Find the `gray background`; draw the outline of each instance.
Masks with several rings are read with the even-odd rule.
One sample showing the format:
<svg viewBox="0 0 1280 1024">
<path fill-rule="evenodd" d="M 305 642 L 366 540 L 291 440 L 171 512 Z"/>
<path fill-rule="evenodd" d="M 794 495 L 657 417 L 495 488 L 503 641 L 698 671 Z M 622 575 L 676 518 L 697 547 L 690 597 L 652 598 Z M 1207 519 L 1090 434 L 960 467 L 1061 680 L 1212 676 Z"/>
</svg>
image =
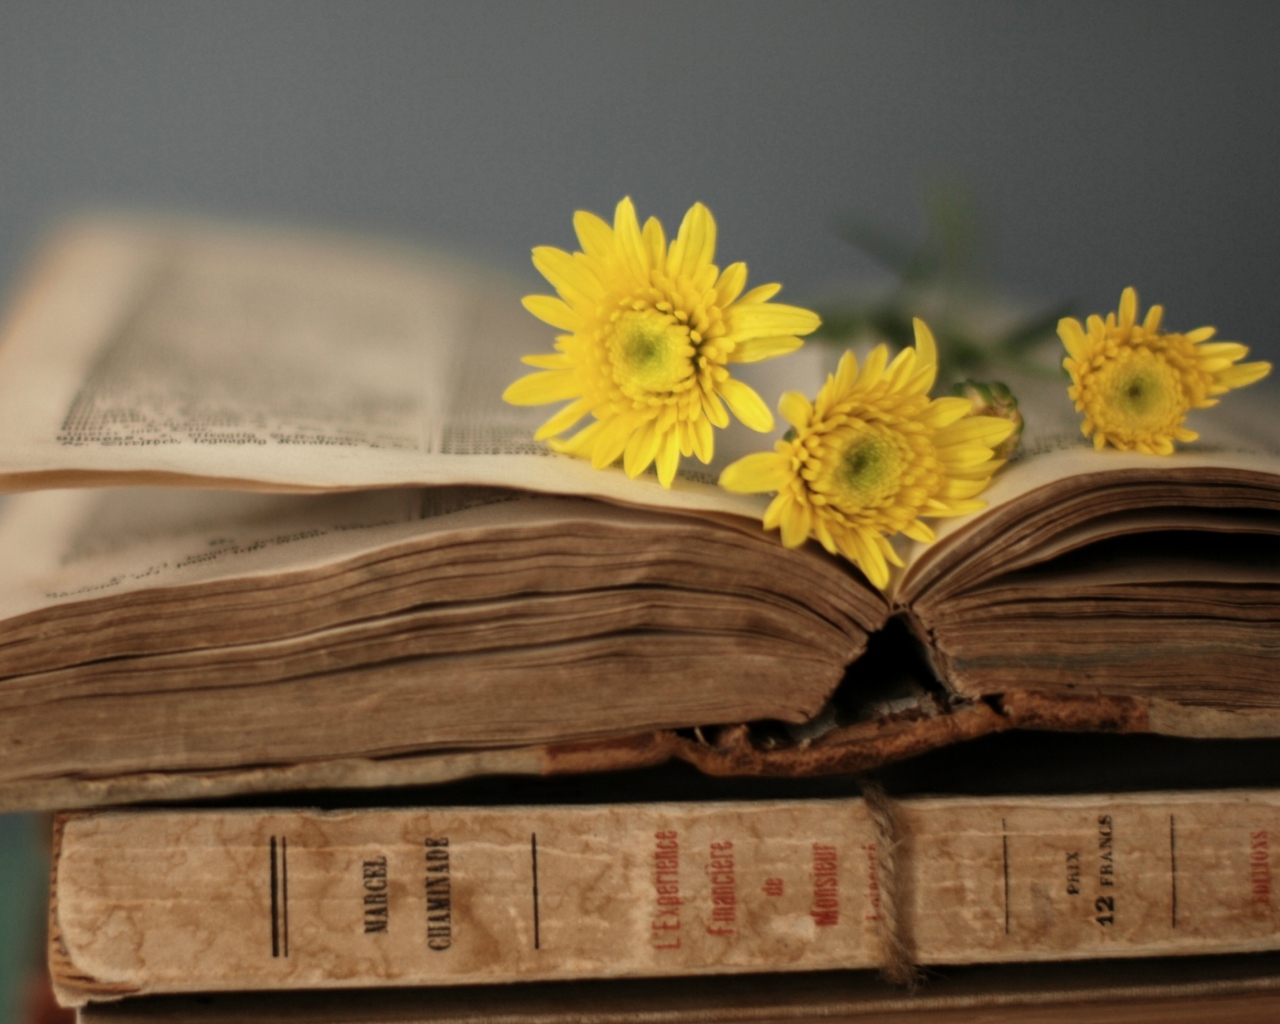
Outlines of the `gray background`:
<svg viewBox="0 0 1280 1024">
<path fill-rule="evenodd" d="M 1014 292 L 1033 300 L 1075 299 L 1081 311 L 1112 309 L 1126 283 L 1167 306 L 1173 328 L 1211 323 L 1265 355 L 1280 356 L 1280 201 L 1277 197 L 1280 5 L 1272 3 L 704 3 L 52 2 L 0 3 L 0 275 L 7 281 L 51 217 L 91 204 L 124 203 L 370 228 L 449 244 L 534 278 L 527 254 L 533 244 L 571 245 L 570 213 L 579 206 L 607 214 L 623 193 L 671 223 L 697 198 L 708 203 L 721 223 L 721 260 L 747 259 L 754 281 L 783 280 L 792 299 L 811 299 L 829 282 L 874 270 L 830 230 L 839 213 L 861 211 L 908 230 L 920 228 L 920 187 L 934 177 L 964 178 L 985 195 L 1000 232 L 1000 273 Z"/>
</svg>

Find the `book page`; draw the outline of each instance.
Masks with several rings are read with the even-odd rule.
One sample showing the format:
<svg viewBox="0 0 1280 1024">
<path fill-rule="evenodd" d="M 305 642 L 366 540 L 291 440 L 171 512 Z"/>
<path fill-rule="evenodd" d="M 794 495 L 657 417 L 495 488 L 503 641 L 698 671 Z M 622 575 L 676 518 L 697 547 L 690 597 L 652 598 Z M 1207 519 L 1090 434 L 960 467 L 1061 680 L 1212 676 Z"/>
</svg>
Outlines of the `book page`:
<svg viewBox="0 0 1280 1024">
<path fill-rule="evenodd" d="M 1076 412 L 1067 392 L 1068 378 L 1004 375 L 1017 398 L 1025 420 L 1023 440 L 1013 459 L 994 476 L 991 486 L 979 496 L 987 508 L 977 515 L 932 521 L 938 539 L 930 545 L 907 541 L 902 552 L 908 567 L 892 582 L 908 602 L 924 586 L 922 573 L 949 550 L 966 543 L 967 534 L 980 527 L 986 515 L 1016 502 L 1030 511 L 1038 505 L 1035 493 L 1067 480 L 1079 480 L 1078 490 L 1155 480 L 1172 481 L 1187 469 L 1233 470 L 1267 486 L 1280 487 L 1280 418 L 1273 413 L 1280 396 L 1269 381 L 1227 396 L 1218 407 L 1191 412 L 1186 424 L 1201 434 L 1199 441 L 1180 446 L 1170 457 L 1105 449 L 1098 452 L 1080 430 L 1081 414 Z"/>
<path fill-rule="evenodd" d="M 552 532 L 576 538 L 580 557 L 600 545 L 588 545 L 582 531 L 593 526 L 631 532 L 634 544 L 652 547 L 660 537 L 680 534 L 682 523 L 700 537 L 723 536 L 733 549 L 738 575 L 759 538 L 749 523 L 735 529 L 736 519 L 711 524 L 699 517 L 674 517 L 582 499 L 481 486 L 351 492 L 326 495 L 284 495 L 161 488 L 56 490 L 10 497 L 0 522 L 0 622 L 41 609 L 134 592 L 317 571 L 357 557 L 387 559 L 404 545 L 455 547 L 455 561 L 472 560 L 472 575 L 482 564 L 470 551 L 478 541 L 495 534 L 514 537 Z M 845 574 L 815 567 L 815 577 L 828 576 L 842 584 L 841 603 L 856 584 Z M 806 564 L 823 561 L 805 551 L 792 553 L 768 544 L 763 549 Z"/>
<path fill-rule="evenodd" d="M 990 509 L 1019 497 L 1047 483 L 1074 476 L 1154 469 L 1167 470 L 1205 466 L 1232 467 L 1280 476 L 1280 419 L 1274 413 L 1277 397 L 1267 383 L 1227 396 L 1217 408 L 1192 411 L 1186 424 L 1201 434 L 1199 441 L 1181 446 L 1172 456 L 1154 456 L 1111 449 L 1096 452 L 1091 441 L 1080 432 L 1081 417 L 1067 395 L 1068 379 L 1064 373 L 1060 378 L 1019 377 L 1011 381 L 1025 420 L 1024 437 L 1015 458 L 995 477 L 991 487 L 981 496 Z M 943 522 L 937 531 L 940 538 L 964 526 L 964 519 Z"/>
<path fill-rule="evenodd" d="M 0 489 L 151 482 L 277 490 L 336 490 L 406 485 L 489 484 L 676 508 L 714 510 L 759 518 L 764 499 L 727 494 L 713 485 L 720 465 L 737 454 L 731 432 L 709 470 L 688 472 L 668 491 L 651 474 L 632 482 L 619 470 L 597 471 L 581 460 L 557 455 L 531 435 L 555 408 L 517 408 L 501 401 L 503 388 L 528 371 L 519 357 L 551 350 L 555 331 L 525 313 L 513 283 L 407 247 L 308 233 L 133 218 L 99 218 L 64 230 L 25 291 L 0 340 Z M 749 450 L 770 442 L 749 432 Z"/>
<path fill-rule="evenodd" d="M 401 634 L 401 655 L 424 642 L 435 654 L 454 653 L 431 640 L 435 629 L 452 629 L 467 650 L 510 649 L 518 643 L 538 645 L 644 629 L 733 636 L 730 645 L 772 637 L 783 646 L 794 643 L 838 669 L 857 654 L 865 633 L 882 623 L 886 607 L 842 563 L 809 549 L 789 550 L 764 538 L 752 523 L 664 513 L 584 499 L 478 486 L 296 495 L 142 487 L 48 491 L 13 497 L 0 523 L 0 676 L 7 679 L 110 659 L 207 648 L 232 651 L 224 657 L 282 665 L 282 651 L 249 648 L 305 635 L 307 649 L 325 649 L 327 630 L 350 626 Z M 348 635 L 344 645 L 354 664 L 379 661 L 379 643 Z M 198 662 L 181 666 L 179 677 L 227 680 L 227 671 Z M 503 639 L 502 622 L 510 618 L 517 628 Z M 549 623 L 527 632 L 541 614 Z M 126 669 L 140 678 L 141 664 Z"/>
<path fill-rule="evenodd" d="M 520 355 L 550 351 L 554 331 L 525 312 L 513 283 L 401 245 L 302 232 L 142 218 L 103 217 L 69 227 L 50 249 L 0 335 L 0 490 L 115 484 L 172 484 L 277 491 L 329 491 L 411 485 L 495 485 L 675 509 L 721 512 L 759 520 L 769 496 L 730 494 L 713 485 L 721 467 L 744 453 L 769 449 L 772 438 L 735 426 L 717 434 L 717 458 L 705 469 L 689 458 L 673 489 L 662 489 L 652 472 L 630 481 L 620 469 L 595 470 L 585 461 L 557 455 L 532 435 L 555 407 L 518 408 L 501 401 L 502 389 L 525 372 Z M 1063 374 L 1033 377 L 998 374 L 1014 388 L 1027 422 L 1022 449 L 982 496 L 990 512 L 1064 479 L 1091 477 L 1115 481 L 1185 468 L 1224 467 L 1276 476 L 1280 470 L 1280 422 L 1272 413 L 1275 393 L 1257 385 L 1188 420 L 1203 438 L 1169 458 L 1094 449 L 1080 431 Z M 734 369 L 770 402 L 788 387 L 813 395 L 821 381 L 822 346 L 811 345 L 786 359 Z M 899 538 L 908 572 L 962 540 L 983 515 L 933 521 L 939 540 L 926 546 Z"/>
<path fill-rule="evenodd" d="M 0 785 L 73 776 L 101 777 L 422 754 L 426 750 L 563 742 L 716 723 L 773 719 L 798 723 L 819 711 L 886 611 L 841 564 L 810 550 L 787 551 L 746 521 L 667 513 L 566 496 L 474 487 L 290 495 L 135 488 L 46 491 L 11 498 L 0 532 Z"/>
</svg>

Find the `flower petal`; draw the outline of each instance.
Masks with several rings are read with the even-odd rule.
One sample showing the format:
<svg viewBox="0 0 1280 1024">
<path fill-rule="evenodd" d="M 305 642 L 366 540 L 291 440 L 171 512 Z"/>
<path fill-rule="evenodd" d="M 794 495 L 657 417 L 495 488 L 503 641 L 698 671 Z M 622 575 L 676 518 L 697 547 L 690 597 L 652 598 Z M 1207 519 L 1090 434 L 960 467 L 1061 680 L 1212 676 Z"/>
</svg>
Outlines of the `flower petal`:
<svg viewBox="0 0 1280 1024">
<path fill-rule="evenodd" d="M 575 332 L 582 330 L 585 325 L 583 318 L 560 298 L 544 295 L 529 295 L 522 299 L 523 306 L 533 315 L 544 322 L 559 329 Z"/>
<path fill-rule="evenodd" d="M 578 261 L 570 254 L 554 247 L 542 246 L 533 249 L 533 262 L 536 267 L 566 301 L 575 306 L 594 304 L 604 297 L 604 287 L 596 276 L 583 263 Z"/>
<path fill-rule="evenodd" d="M 1119 328 L 1131 328 L 1136 320 L 1138 301 L 1136 290 L 1132 287 L 1126 287 L 1122 293 L 1119 308 Z"/>
<path fill-rule="evenodd" d="M 648 273 L 650 266 L 634 206 L 629 197 L 625 197 L 617 206 L 615 213 L 614 227 L 617 249 L 622 256 L 625 264 L 635 277 L 647 283 Z"/>
<path fill-rule="evenodd" d="M 694 454 L 704 464 L 709 463 L 714 456 L 714 433 L 712 425 L 706 416 L 702 415 L 693 421 L 692 426 L 694 433 Z"/>
<path fill-rule="evenodd" d="M 653 462 L 663 436 L 656 430 L 653 420 L 643 424 L 631 435 L 624 452 L 624 470 L 629 477 L 635 478 Z"/>
<path fill-rule="evenodd" d="M 503 393 L 503 400 L 511 404 L 520 405 L 537 405 L 560 401 L 581 396 L 582 387 L 575 370 L 554 370 L 530 374 L 512 383 Z"/>
<path fill-rule="evenodd" d="M 571 368 L 573 364 L 562 352 L 544 354 L 534 354 L 521 357 L 521 363 L 541 369 L 554 370 Z"/>
<path fill-rule="evenodd" d="M 793 500 L 793 496 L 788 489 L 780 492 L 774 497 L 765 511 L 762 522 L 766 530 L 776 529 L 780 528 L 782 515 Z M 738 492 L 742 493 L 755 493 L 753 492 Z"/>
<path fill-rule="evenodd" d="M 645 223 L 642 234 L 642 239 L 648 254 L 649 266 L 658 267 L 662 266 L 666 255 L 666 244 L 665 235 L 661 223 L 654 217 L 649 217 Z"/>
<path fill-rule="evenodd" d="M 544 440 L 568 430 L 584 416 L 590 412 L 590 402 L 584 398 L 576 401 L 566 406 L 541 425 L 534 435 L 534 440 Z"/>
<path fill-rule="evenodd" d="M 1079 321 L 1074 318 L 1069 317 L 1058 320 L 1057 332 L 1071 358 L 1079 362 L 1085 361 L 1089 350 L 1088 341 L 1083 327 Z"/>
<path fill-rule="evenodd" d="M 1196 345 L 1194 351 L 1196 358 L 1203 362 L 1224 359 L 1229 363 L 1237 362 L 1247 356 L 1249 351 L 1248 347 L 1236 342 L 1221 341 L 1217 342 Z"/>
<path fill-rule="evenodd" d="M 813 406 L 803 394 L 797 391 L 788 391 L 783 394 L 779 400 L 778 405 L 779 412 L 790 425 L 797 430 L 803 430 L 808 426 L 813 415 Z"/>
<path fill-rule="evenodd" d="M 956 396 L 945 396 L 931 401 L 929 405 L 920 418 L 922 422 L 939 429 L 944 428 L 968 415 L 972 410 L 972 401 L 967 398 Z"/>
<path fill-rule="evenodd" d="M 723 307 L 728 307 L 738 298 L 746 284 L 748 274 L 747 265 L 743 262 L 737 262 L 728 266 L 721 274 L 716 284 L 719 304 Z"/>
<path fill-rule="evenodd" d="M 661 443 L 657 457 L 657 468 L 659 480 L 663 487 L 669 488 L 674 480 L 680 457 L 680 445 L 679 436 L 674 430 L 665 435 Z"/>
<path fill-rule="evenodd" d="M 831 390 L 835 396 L 842 396 L 846 394 L 852 389 L 859 379 L 859 367 L 855 353 L 851 350 L 846 350 L 840 357 Z"/>
<path fill-rule="evenodd" d="M 603 425 L 602 421 L 596 420 L 573 436 L 564 440 L 552 439 L 548 442 L 553 450 L 576 456 L 589 456 Z"/>
<path fill-rule="evenodd" d="M 727 362 L 746 363 L 754 363 L 789 354 L 801 348 L 804 343 L 800 338 L 793 336 L 780 336 L 776 337 L 756 338 L 739 343 L 727 358 Z"/>
<path fill-rule="evenodd" d="M 864 361 L 856 386 L 861 390 L 866 390 L 875 386 L 881 379 L 888 360 L 888 351 L 886 345 L 877 345 L 868 355 Z"/>
<path fill-rule="evenodd" d="M 887 563 L 879 547 L 866 536 L 863 531 L 850 530 L 847 535 L 857 555 L 857 563 L 873 585 L 882 590 L 888 585 L 890 575 Z"/>
<path fill-rule="evenodd" d="M 667 261 L 667 274 L 673 277 L 680 275 L 694 276 L 700 268 L 713 261 L 716 242 L 716 226 L 714 220 L 706 206 L 699 202 L 694 204 L 687 212 L 683 220 L 676 239 L 673 243 Z"/>
<path fill-rule="evenodd" d="M 680 452 L 683 457 L 693 456 L 693 434 L 691 422 L 686 421 L 682 421 L 675 426 L 679 434 L 680 444 Z"/>
<path fill-rule="evenodd" d="M 583 251 L 588 255 L 602 260 L 613 254 L 615 247 L 614 231 L 607 222 L 594 213 L 582 210 L 575 212 L 573 221 L 576 233 Z"/>
<path fill-rule="evenodd" d="M 913 324 L 917 357 L 917 367 L 908 388 L 912 394 L 927 394 L 931 391 L 936 379 L 937 369 L 937 347 L 933 334 L 924 321 L 918 318 L 913 318 Z"/>
<path fill-rule="evenodd" d="M 924 543 L 930 543 L 937 538 L 933 530 L 921 521 L 916 519 L 903 528 L 901 532 L 909 538 Z"/>
<path fill-rule="evenodd" d="M 904 348 L 897 354 L 889 365 L 885 373 L 885 379 L 890 389 L 894 391 L 902 390 L 914 375 L 917 361 L 917 354 L 914 348 Z"/>
<path fill-rule="evenodd" d="M 948 499 L 967 499 L 975 496 L 985 489 L 990 479 L 985 476 L 979 479 L 969 479 L 949 478 L 942 488 L 941 496 Z"/>
<path fill-rule="evenodd" d="M 634 430 L 638 425 L 632 416 L 616 416 L 611 419 L 602 421 L 603 425 L 592 454 L 592 468 L 601 469 L 613 464 L 623 453 Z"/>
<path fill-rule="evenodd" d="M 794 478 L 789 457 L 773 452 L 759 452 L 738 459 L 723 470 L 719 479 L 720 486 L 734 493 L 744 494 L 782 491 Z"/>
<path fill-rule="evenodd" d="M 774 424 L 773 416 L 768 407 L 757 393 L 749 385 L 733 378 L 729 378 L 717 384 L 717 392 L 725 401 L 736 417 L 748 427 L 759 432 L 766 432 L 772 429 Z"/>
<path fill-rule="evenodd" d="M 935 436 L 935 444 L 940 447 L 961 444 L 979 444 L 993 449 L 1010 436 L 1014 429 L 1014 422 L 1000 418 L 988 416 L 969 416 L 961 419 L 952 425 L 939 429 Z"/>
<path fill-rule="evenodd" d="M 727 311 L 729 331 L 728 337 L 737 342 L 753 338 L 787 335 L 808 335 L 821 325 L 821 319 L 812 311 L 798 307 L 775 303 L 746 304 L 741 300 Z"/>
<path fill-rule="evenodd" d="M 810 534 L 812 515 L 810 506 L 805 502 L 793 502 L 783 510 L 780 523 L 782 544 L 789 548 L 794 548 L 799 546 L 807 540 Z"/>
<path fill-rule="evenodd" d="M 1215 375 L 1217 381 L 1231 389 L 1243 387 L 1256 382 L 1267 376 L 1272 367 L 1270 362 L 1259 361 L 1251 363 L 1235 365 L 1219 371 Z"/>
<path fill-rule="evenodd" d="M 948 469 L 964 470 L 977 466 L 991 459 L 993 453 L 989 447 L 969 444 L 939 447 L 936 452 L 938 460 Z"/>
<path fill-rule="evenodd" d="M 947 502 L 945 509 L 928 511 L 922 514 L 937 518 L 968 515 L 981 510 L 986 507 L 986 503 L 979 500 L 954 500 Z"/>
<path fill-rule="evenodd" d="M 830 554 L 838 555 L 839 551 L 828 525 L 821 516 L 814 514 L 810 536 L 817 540 Z"/>
<path fill-rule="evenodd" d="M 781 284 L 770 283 L 755 287 L 741 297 L 738 301 L 737 306 L 765 303 L 781 290 Z"/>
<path fill-rule="evenodd" d="M 728 413 L 718 395 L 713 392 L 703 394 L 703 412 L 713 426 L 722 429 L 728 426 L 730 422 Z"/>
<path fill-rule="evenodd" d="M 873 534 L 872 539 L 886 560 L 892 565 L 904 568 L 905 564 L 888 538 L 881 534 Z M 921 522 L 916 525 L 925 526 Z"/>
</svg>

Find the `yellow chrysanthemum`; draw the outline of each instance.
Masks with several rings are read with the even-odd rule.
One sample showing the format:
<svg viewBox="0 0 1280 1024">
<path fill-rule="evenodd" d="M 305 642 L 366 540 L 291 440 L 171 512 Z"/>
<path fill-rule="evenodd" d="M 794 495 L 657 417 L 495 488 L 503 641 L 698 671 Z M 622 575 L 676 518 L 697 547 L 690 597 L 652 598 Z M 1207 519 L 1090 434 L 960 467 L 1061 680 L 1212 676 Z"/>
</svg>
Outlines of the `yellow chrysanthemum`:
<svg viewBox="0 0 1280 1024">
<path fill-rule="evenodd" d="M 744 293 L 747 265 L 735 262 L 722 272 L 713 264 L 717 227 L 708 209 L 699 202 L 687 212 L 676 239 L 668 247 L 661 224 L 650 217 L 642 230 L 629 197 L 618 204 L 613 226 L 585 210 L 575 213 L 574 224 L 583 251 L 571 254 L 548 246 L 533 249 L 533 262 L 560 296 L 526 296 L 524 306 L 542 321 L 569 332 L 556 338 L 557 354 L 524 357 L 523 362 L 543 370 L 514 382 L 504 393 L 504 400 L 522 406 L 574 400 L 539 428 L 536 439 L 553 438 L 590 413 L 596 420 L 567 441 L 552 441 L 557 450 L 591 459 L 597 469 L 623 458 L 624 470 L 633 478 L 656 461 L 659 481 L 670 487 L 681 455 L 696 455 L 704 464 L 713 457 L 713 428 L 729 425 L 727 407 L 746 425 L 761 432 L 772 429 L 774 418 L 755 390 L 730 375 L 728 364 L 756 362 L 793 352 L 803 344 L 800 337 L 818 328 L 820 318 L 806 309 L 768 302 L 781 288 L 771 283 Z"/>
<path fill-rule="evenodd" d="M 926 543 L 934 539 L 933 531 L 918 518 L 965 515 L 985 506 L 975 499 L 1004 461 L 993 459 L 993 449 L 1009 436 L 1015 425 L 1008 419 L 972 415 L 972 401 L 961 397 L 928 398 L 937 372 L 936 345 L 927 325 L 915 319 L 916 348 L 902 351 L 890 364 L 886 346 L 876 346 L 860 369 L 852 352 L 846 352 L 812 404 L 799 392 L 784 393 L 778 409 L 794 430 L 770 452 L 750 455 L 725 468 L 720 485 L 737 493 L 778 492 L 764 515 L 765 528 L 780 527 L 783 544 L 794 548 L 813 536 L 831 553 L 840 553 L 858 565 L 876 587 L 884 588 L 889 580 L 889 564 L 903 564 L 887 538 L 899 533 Z"/>
<path fill-rule="evenodd" d="M 1086 437 L 1092 435 L 1095 448 L 1100 449 L 1109 443 L 1118 449 L 1166 455 L 1173 451 L 1173 441 L 1194 441 L 1199 435 L 1182 426 L 1189 410 L 1217 405 L 1217 396 L 1260 380 L 1272 369 L 1267 361 L 1236 365 L 1248 354 L 1248 347 L 1235 342 L 1206 343 L 1216 328 L 1202 327 L 1186 334 L 1161 332 L 1162 308 L 1154 304 L 1141 323 L 1137 323 L 1138 297 L 1133 287 L 1123 290 L 1118 313 L 1109 313 L 1105 321 L 1095 314 L 1088 317 L 1087 328 L 1071 317 L 1059 321 L 1058 333 L 1070 355 L 1062 361 L 1073 381 L 1067 392 L 1084 418 L 1080 427 Z"/>
</svg>

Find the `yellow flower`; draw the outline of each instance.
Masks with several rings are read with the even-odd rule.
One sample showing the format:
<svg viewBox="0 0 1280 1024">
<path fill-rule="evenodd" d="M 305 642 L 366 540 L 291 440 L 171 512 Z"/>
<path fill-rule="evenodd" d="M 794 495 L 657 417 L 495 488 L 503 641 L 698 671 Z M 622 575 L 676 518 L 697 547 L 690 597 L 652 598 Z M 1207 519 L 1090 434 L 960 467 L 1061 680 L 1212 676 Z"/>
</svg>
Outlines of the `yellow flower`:
<svg viewBox="0 0 1280 1024">
<path fill-rule="evenodd" d="M 526 296 L 523 304 L 536 317 L 569 333 L 557 336 L 557 354 L 527 356 L 522 361 L 543 371 L 523 377 L 505 390 L 504 400 L 517 405 L 535 405 L 574 399 L 537 430 L 537 440 L 560 435 L 589 413 L 595 421 L 568 440 L 551 442 L 555 449 L 590 459 L 600 469 L 622 457 L 625 472 L 634 478 L 656 460 L 659 481 L 670 487 L 681 455 L 696 455 L 704 464 L 714 456 L 713 428 L 729 425 L 727 406 L 744 424 L 758 431 L 772 430 L 774 418 L 755 390 L 730 375 L 728 364 L 755 362 L 790 353 L 803 345 L 800 337 L 818 328 L 820 318 L 806 309 L 768 302 L 782 287 L 771 283 L 744 293 L 748 268 L 740 261 L 721 271 L 713 264 L 717 227 L 707 207 L 696 203 L 686 214 L 677 237 L 668 248 L 661 223 L 650 217 L 642 229 L 628 197 L 617 205 L 613 227 L 585 210 L 575 213 L 575 228 L 583 251 L 571 254 L 548 246 L 533 249 L 533 262 L 560 296 Z"/>
<path fill-rule="evenodd" d="M 915 318 L 916 348 L 904 350 L 889 364 L 886 346 L 875 347 L 859 370 L 854 354 L 846 352 L 812 404 L 798 392 L 785 393 L 778 409 L 795 430 L 770 451 L 750 455 L 725 468 L 720 485 L 737 493 L 778 492 L 763 516 L 765 528 L 780 527 L 783 544 L 796 548 L 812 535 L 831 553 L 839 553 L 857 564 L 876 587 L 884 588 L 889 580 L 888 563 L 903 564 L 887 538 L 899 533 L 923 542 L 933 541 L 933 531 L 918 518 L 966 515 L 985 506 L 975 499 L 1004 461 L 994 459 L 992 450 L 1009 436 L 1015 425 L 1007 419 L 972 415 L 972 401 L 962 397 L 928 398 L 937 370 L 936 345 L 927 325 Z"/>
<path fill-rule="evenodd" d="M 1095 314 L 1087 319 L 1087 329 L 1072 317 L 1060 320 L 1057 331 L 1069 354 L 1062 362 L 1073 380 L 1068 392 L 1077 410 L 1084 413 L 1081 430 L 1101 450 L 1108 442 L 1118 449 L 1165 455 L 1172 453 L 1174 441 L 1193 442 L 1199 435 L 1182 426 L 1189 409 L 1216 406 L 1217 396 L 1260 380 L 1272 369 L 1267 361 L 1236 365 L 1248 352 L 1247 346 L 1234 342 L 1206 343 L 1216 329 L 1204 326 L 1185 334 L 1161 332 L 1160 325 L 1163 309 L 1152 305 L 1142 323 L 1137 323 L 1138 299 L 1134 288 L 1123 290 L 1118 313 L 1109 313 L 1105 321 Z"/>
</svg>

